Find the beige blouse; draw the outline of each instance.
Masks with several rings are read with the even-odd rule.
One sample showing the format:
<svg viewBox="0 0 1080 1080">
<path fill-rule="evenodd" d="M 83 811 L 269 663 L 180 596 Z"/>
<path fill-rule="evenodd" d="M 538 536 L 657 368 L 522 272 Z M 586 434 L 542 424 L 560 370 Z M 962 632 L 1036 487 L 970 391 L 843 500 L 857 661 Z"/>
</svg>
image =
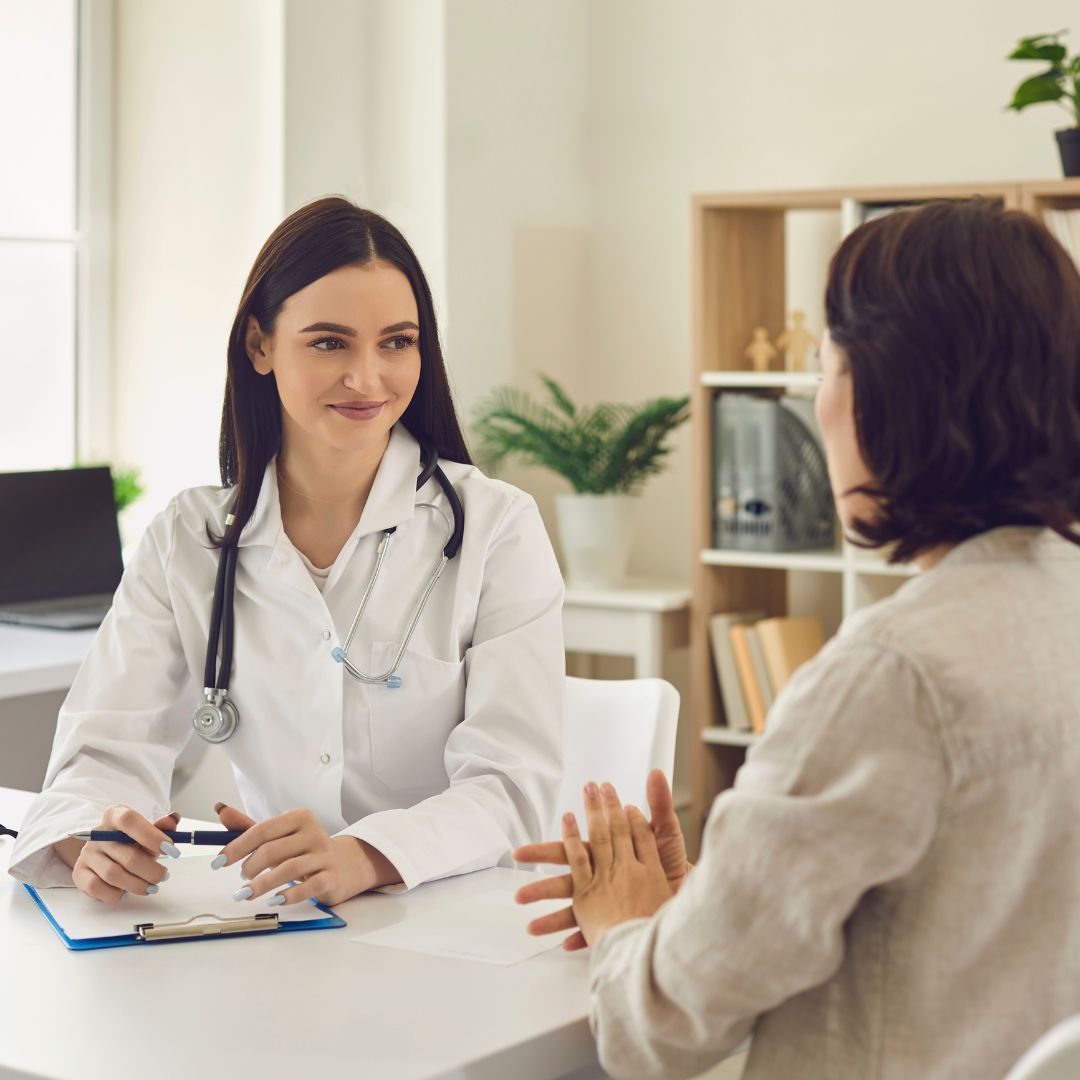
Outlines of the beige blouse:
<svg viewBox="0 0 1080 1080">
<path fill-rule="evenodd" d="M 733 789 L 718 796 L 707 822 L 702 859 L 679 893 L 652 920 L 635 920 L 605 934 L 592 959 L 594 1028 L 605 1068 L 615 1077 L 693 1077 L 753 1033 L 746 1079 L 999 1078 L 1046 1029 L 1080 1009 L 1080 549 L 1044 529 L 1008 527 L 982 534 L 953 549 L 936 568 L 906 583 L 895 595 L 851 618 L 817 658 L 799 670 L 770 713 L 768 733 L 750 753 Z"/>
</svg>

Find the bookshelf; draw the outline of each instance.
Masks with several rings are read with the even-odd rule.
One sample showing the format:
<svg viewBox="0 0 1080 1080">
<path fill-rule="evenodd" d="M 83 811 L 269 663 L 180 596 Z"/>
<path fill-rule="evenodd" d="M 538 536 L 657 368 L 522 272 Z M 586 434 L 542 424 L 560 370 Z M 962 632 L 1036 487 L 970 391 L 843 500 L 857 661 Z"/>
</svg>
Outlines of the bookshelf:
<svg viewBox="0 0 1080 1080">
<path fill-rule="evenodd" d="M 720 612 L 756 608 L 771 616 L 817 614 L 830 637 L 845 617 L 894 593 L 913 571 L 906 567 L 889 567 L 880 557 L 841 541 L 833 550 L 764 553 L 715 549 L 713 531 L 713 414 L 716 395 L 734 391 L 775 397 L 785 393 L 812 396 L 820 380 L 816 372 L 786 373 L 781 356 L 766 373 L 750 371 L 743 353 L 755 327 L 764 325 L 775 340 L 792 306 L 789 285 L 798 237 L 834 230 L 824 262 L 841 238 L 876 212 L 935 199 L 979 196 L 1038 215 L 1048 209 L 1080 209 L 1080 178 L 1070 180 L 701 195 L 692 200 L 692 262 L 693 328 L 691 451 L 693 460 L 692 577 L 689 709 L 695 728 L 691 846 L 695 846 L 714 796 L 731 784 L 756 736 L 726 728 L 709 639 L 709 617 Z M 820 334 L 822 315 L 808 318 L 814 332 Z M 818 280 L 824 286 L 824 264 Z"/>
</svg>

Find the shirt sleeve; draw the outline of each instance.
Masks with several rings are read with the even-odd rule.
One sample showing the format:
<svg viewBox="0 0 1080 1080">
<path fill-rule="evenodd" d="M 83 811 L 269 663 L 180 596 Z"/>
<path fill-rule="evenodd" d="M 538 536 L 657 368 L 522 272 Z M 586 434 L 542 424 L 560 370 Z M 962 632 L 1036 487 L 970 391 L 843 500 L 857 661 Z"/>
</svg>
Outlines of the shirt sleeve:
<svg viewBox="0 0 1080 1080">
<path fill-rule="evenodd" d="M 551 544 L 533 499 L 520 494 L 510 505 L 492 537 L 486 558 L 473 639 L 465 655 L 466 686 L 463 718 L 448 738 L 443 761 L 450 781 L 448 789 L 409 808 L 376 812 L 343 831 L 373 845 L 396 866 L 406 889 L 431 880 L 501 865 L 513 866 L 511 853 L 518 845 L 542 839 L 550 824 L 562 775 L 563 722 L 565 707 L 565 659 L 562 622 L 563 583 Z"/>
<path fill-rule="evenodd" d="M 757 1016 L 830 978 L 840 967 L 844 949 L 844 924 L 867 891 L 908 874 L 933 842 L 949 784 L 935 697 L 917 668 L 902 655 L 874 645 L 835 642 L 797 673 L 770 713 L 768 733 L 751 752 L 732 789 L 717 797 L 706 825 L 702 857 L 678 894 L 651 919 L 627 923 L 604 934 L 592 959 L 592 1021 L 604 1067 L 615 1077 L 694 1076 L 733 1050 L 748 1035 Z"/>
<path fill-rule="evenodd" d="M 168 812 L 173 764 L 192 732 L 190 720 L 175 708 L 189 678 L 168 592 L 165 569 L 171 548 L 176 509 L 174 502 L 152 522 L 125 571 L 111 606 L 60 710 L 52 752 L 41 794 L 32 802 L 12 852 L 9 871 L 15 878 L 39 886 L 72 885 L 70 868 L 54 853 L 52 845 L 72 832 L 97 827 L 107 806 L 125 803 L 152 821 Z"/>
</svg>

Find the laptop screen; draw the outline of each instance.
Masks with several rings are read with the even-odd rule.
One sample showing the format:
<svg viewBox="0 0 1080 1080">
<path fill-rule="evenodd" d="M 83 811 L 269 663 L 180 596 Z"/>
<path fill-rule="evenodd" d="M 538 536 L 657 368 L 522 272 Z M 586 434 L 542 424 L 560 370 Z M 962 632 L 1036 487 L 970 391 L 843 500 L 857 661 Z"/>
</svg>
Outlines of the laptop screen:
<svg viewBox="0 0 1080 1080">
<path fill-rule="evenodd" d="M 110 470 L 106 467 L 20 473 L 0 473 L 0 605 L 114 593 L 122 574 L 121 549 Z"/>
</svg>

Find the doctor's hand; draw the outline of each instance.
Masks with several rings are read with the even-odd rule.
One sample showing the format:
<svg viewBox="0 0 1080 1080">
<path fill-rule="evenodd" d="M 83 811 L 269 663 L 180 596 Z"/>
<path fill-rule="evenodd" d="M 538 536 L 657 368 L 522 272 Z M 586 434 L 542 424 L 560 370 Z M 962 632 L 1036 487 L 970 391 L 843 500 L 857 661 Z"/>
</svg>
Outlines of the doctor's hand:
<svg viewBox="0 0 1080 1080">
<path fill-rule="evenodd" d="M 122 831 L 135 840 L 132 844 L 109 842 L 86 842 L 71 838 L 60 841 L 53 846 L 57 854 L 72 867 L 73 882 L 80 891 L 94 899 L 108 903 L 118 902 L 128 894 L 149 895 L 158 892 L 159 886 L 170 875 L 157 859 L 166 854 L 179 858 L 179 851 L 161 830 L 175 830 L 180 817 L 178 812 L 162 818 L 152 824 L 130 807 L 115 805 L 105 811 L 99 828 Z"/>
<path fill-rule="evenodd" d="M 672 895 L 679 890 L 692 866 L 687 860 L 685 842 L 668 783 L 662 770 L 654 769 L 647 778 L 647 796 L 651 817 L 649 824 L 656 842 L 660 860 Z M 539 900 L 569 898 L 572 894 L 572 879 L 570 875 L 546 878 L 522 887 L 517 894 L 518 903 L 529 903 Z M 567 851 L 563 840 L 522 846 L 513 853 L 516 861 L 527 864 L 568 865 Z M 541 934 L 564 931 L 577 925 L 572 906 L 534 921 L 529 928 L 532 934 Z M 585 937 L 579 931 L 563 941 L 563 947 L 569 951 L 587 947 Z M 585 841 L 585 848 L 591 857 L 591 844 Z"/>
<path fill-rule="evenodd" d="M 330 836 L 308 809 L 294 809 L 259 823 L 235 808 L 220 803 L 215 807 L 223 826 L 231 830 L 246 830 L 243 835 L 226 846 L 212 864 L 215 869 L 243 860 L 242 873 L 248 883 L 234 895 L 237 900 L 255 899 L 279 889 L 268 902 L 273 905 L 298 903 L 312 898 L 332 907 L 363 892 L 401 881 L 398 871 L 381 853 L 365 842 L 348 835 Z"/>
<path fill-rule="evenodd" d="M 575 815 L 568 813 L 563 816 L 563 843 L 570 871 L 569 878 L 550 879 L 564 884 L 556 895 L 572 897 L 572 908 L 533 922 L 529 928 L 532 933 L 554 932 L 576 924 L 586 944 L 594 948 L 606 931 L 628 920 L 652 916 L 673 894 L 666 872 L 661 862 L 655 835 L 644 815 L 634 807 L 623 808 L 613 787 L 606 783 L 599 791 L 594 783 L 585 788 L 585 802 L 590 844 L 588 849 L 579 833 Z M 524 902 L 521 894 L 536 887 L 529 885 L 518 891 L 518 902 Z M 565 917 L 572 914 L 573 923 Z"/>
</svg>

